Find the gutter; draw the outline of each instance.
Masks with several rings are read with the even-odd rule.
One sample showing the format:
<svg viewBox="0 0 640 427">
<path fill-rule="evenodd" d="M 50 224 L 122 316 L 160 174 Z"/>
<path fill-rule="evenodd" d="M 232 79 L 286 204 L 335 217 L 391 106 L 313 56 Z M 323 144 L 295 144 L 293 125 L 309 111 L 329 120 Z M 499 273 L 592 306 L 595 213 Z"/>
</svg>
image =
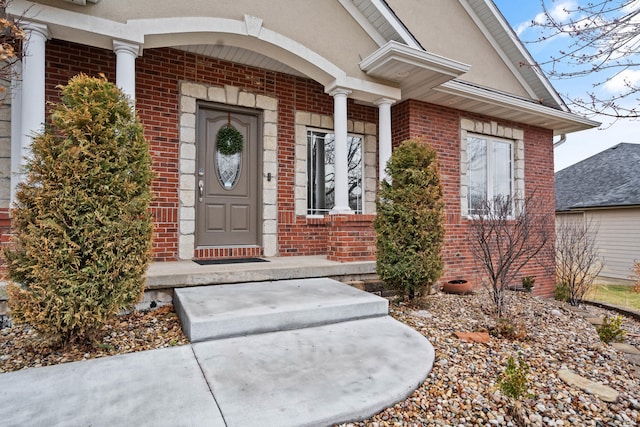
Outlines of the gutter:
<svg viewBox="0 0 640 427">
<path fill-rule="evenodd" d="M 566 134 L 561 134 L 560 137 L 560 139 L 556 142 L 553 143 L 553 147 L 554 149 L 566 142 L 567 138 Z"/>
</svg>

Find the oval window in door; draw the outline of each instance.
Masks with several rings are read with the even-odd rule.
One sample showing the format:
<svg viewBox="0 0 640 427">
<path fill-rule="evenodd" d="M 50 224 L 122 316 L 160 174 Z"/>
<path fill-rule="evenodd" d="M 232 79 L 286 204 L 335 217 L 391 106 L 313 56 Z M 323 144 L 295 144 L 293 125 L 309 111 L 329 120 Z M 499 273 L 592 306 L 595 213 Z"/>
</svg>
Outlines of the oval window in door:
<svg viewBox="0 0 640 427">
<path fill-rule="evenodd" d="M 242 158 L 242 154 L 241 152 L 228 155 L 223 154 L 216 149 L 215 154 L 216 158 L 215 161 L 217 176 L 221 186 L 227 190 L 231 190 L 236 184 L 240 176 Z"/>
</svg>

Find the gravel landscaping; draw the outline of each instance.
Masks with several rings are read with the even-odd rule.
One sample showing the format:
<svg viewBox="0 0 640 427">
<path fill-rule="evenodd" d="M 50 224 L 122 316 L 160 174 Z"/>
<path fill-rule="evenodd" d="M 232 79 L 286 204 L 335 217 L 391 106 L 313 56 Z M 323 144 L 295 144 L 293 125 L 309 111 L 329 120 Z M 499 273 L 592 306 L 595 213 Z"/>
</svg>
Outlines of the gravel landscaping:
<svg viewBox="0 0 640 427">
<path fill-rule="evenodd" d="M 426 381 L 407 399 L 365 421 L 350 423 L 343 426 L 418 426 L 431 425 L 454 426 L 528 425 L 541 426 L 634 426 L 640 424 L 640 383 L 635 368 L 620 351 L 600 341 L 594 327 L 585 318 L 585 312 L 577 313 L 566 306 L 518 292 L 510 293 L 510 312 L 515 320 L 523 323 L 526 339 L 508 339 L 492 335 L 488 343 L 472 343 L 459 340 L 453 332 L 472 332 L 491 331 L 496 327 L 487 293 L 481 292 L 470 296 L 438 294 L 428 297 L 424 307 L 415 307 L 403 304 L 391 304 L 391 313 L 395 318 L 411 326 L 427 337 L 435 347 L 436 361 Z M 105 328 L 105 336 L 97 346 L 77 345 L 55 350 L 38 339 L 37 334 L 24 325 L 0 330 L 0 373 L 22 369 L 189 343 L 182 333 L 178 319 L 170 305 L 147 313 L 134 313 L 114 319 Z M 528 396 L 522 399 L 521 411 L 515 413 L 512 401 L 501 393 L 497 385 L 498 376 L 503 372 L 509 355 L 516 357 L 520 353 L 530 367 Z M 620 393 L 615 403 L 608 403 L 564 382 L 557 376 L 560 369 L 567 369 L 587 379 L 610 386 Z M 640 347 L 640 322 L 627 319 L 623 326 L 628 333 L 625 343 Z M 602 317 L 608 311 L 595 307 L 581 307 L 593 317 Z"/>
<path fill-rule="evenodd" d="M 37 367 L 114 355 L 186 344 L 189 343 L 182 331 L 179 320 L 171 305 L 146 312 L 135 312 L 112 319 L 104 326 L 104 337 L 100 342 L 93 346 L 85 344 L 73 344 L 60 349 L 52 347 L 42 340 L 35 331 L 25 325 L 15 325 L 9 328 L 0 329 L 0 373 L 14 371 L 25 368 Z"/>
<path fill-rule="evenodd" d="M 428 378 L 409 398 L 365 421 L 348 424 L 344 426 L 413 426 L 434 425 L 449 426 L 526 425 L 543 426 L 634 426 L 640 423 L 640 380 L 634 376 L 634 367 L 619 351 L 600 341 L 594 327 L 580 315 L 564 306 L 519 292 L 511 293 L 510 313 L 524 324 L 527 336 L 524 340 L 512 340 L 492 336 L 488 344 L 463 342 L 454 336 L 455 331 L 486 331 L 495 327 L 495 320 L 490 314 L 491 306 L 487 294 L 482 293 L 470 296 L 459 296 L 440 294 L 429 297 L 427 310 L 422 310 L 403 305 L 392 305 L 392 315 L 419 331 L 429 339 L 435 347 L 436 361 Z M 504 369 L 509 356 L 517 357 L 519 352 L 530 367 L 528 396 L 522 400 L 522 418 L 512 419 L 512 402 L 498 390 L 497 379 Z M 561 369 L 568 369 L 588 379 L 605 384 L 620 392 L 616 403 L 607 403 L 563 382 L 556 373 Z M 628 320 L 622 325 L 628 334 L 626 342 L 636 346 L 640 345 L 640 322 Z M 596 317 L 603 316 L 608 311 L 593 307 L 581 307 Z"/>
</svg>

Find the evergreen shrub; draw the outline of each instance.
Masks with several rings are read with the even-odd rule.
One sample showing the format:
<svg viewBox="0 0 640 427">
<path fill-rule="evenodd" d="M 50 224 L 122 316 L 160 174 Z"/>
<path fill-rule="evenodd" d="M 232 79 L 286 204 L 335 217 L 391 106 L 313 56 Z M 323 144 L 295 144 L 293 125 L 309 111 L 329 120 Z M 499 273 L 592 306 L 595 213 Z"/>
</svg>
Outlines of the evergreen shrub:
<svg viewBox="0 0 640 427">
<path fill-rule="evenodd" d="M 16 208 L 11 212 L 14 229 L 14 245 L 5 251 L 11 283 L 8 288 L 11 313 L 15 321 L 28 324 L 48 337 L 66 342 L 74 340 L 92 338 L 108 318 L 132 307 L 141 297 L 144 287 L 144 274 L 150 260 L 152 223 L 149 211 L 152 175 L 149 148 L 143 134 L 143 128 L 124 94 L 104 77 L 94 78 L 82 74 L 72 78 L 66 86 L 61 86 L 61 102 L 52 106 L 50 120 L 43 132 L 34 136 L 31 155 L 26 164 L 26 180 L 18 187 Z"/>
<path fill-rule="evenodd" d="M 386 168 L 387 175 L 390 181 L 382 180 L 376 203 L 377 213 L 374 225 L 377 236 L 377 274 L 389 286 L 405 293 L 412 299 L 416 293 L 426 287 L 431 287 L 440 277 L 444 268 L 441 253 L 444 237 L 444 204 L 436 153 L 430 146 L 420 140 L 407 140 L 394 150 Z"/>
</svg>

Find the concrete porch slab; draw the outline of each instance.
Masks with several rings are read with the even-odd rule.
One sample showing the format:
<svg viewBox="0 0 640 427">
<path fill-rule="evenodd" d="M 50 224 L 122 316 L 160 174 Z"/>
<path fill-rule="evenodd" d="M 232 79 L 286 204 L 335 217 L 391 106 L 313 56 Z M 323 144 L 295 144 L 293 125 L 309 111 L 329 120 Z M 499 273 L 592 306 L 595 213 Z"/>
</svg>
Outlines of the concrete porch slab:
<svg viewBox="0 0 640 427">
<path fill-rule="evenodd" d="M 4 426 L 94 426 L 200 426 L 225 427 L 224 422 L 190 346 L 148 351 L 77 362 L 0 374 L 0 424 Z"/>
<path fill-rule="evenodd" d="M 263 427 L 320 426 L 365 418 L 407 397 L 424 381 L 431 369 L 434 359 L 434 349 L 428 340 L 416 331 L 390 317 L 385 316 L 297 330 L 277 332 L 198 343 L 192 345 L 196 356 L 228 427 L 259 426 Z"/>
<path fill-rule="evenodd" d="M 248 282 L 270 281 L 303 278 L 373 275 L 375 271 L 375 261 L 348 262 L 344 263 L 327 260 L 325 256 L 298 256 L 265 258 L 270 262 L 234 264 L 199 265 L 192 261 L 155 262 L 148 266 L 146 288 L 150 290 L 156 289 L 197 286 L 213 284 L 230 284 Z"/>
<path fill-rule="evenodd" d="M 192 342 L 283 330 L 288 330 L 377 316 L 386 316 L 388 312 L 388 300 L 327 278 L 299 279 L 268 282 L 255 282 L 236 284 L 232 286 L 206 286 L 174 289 L 174 306 L 181 320 L 185 333 Z"/>
</svg>

